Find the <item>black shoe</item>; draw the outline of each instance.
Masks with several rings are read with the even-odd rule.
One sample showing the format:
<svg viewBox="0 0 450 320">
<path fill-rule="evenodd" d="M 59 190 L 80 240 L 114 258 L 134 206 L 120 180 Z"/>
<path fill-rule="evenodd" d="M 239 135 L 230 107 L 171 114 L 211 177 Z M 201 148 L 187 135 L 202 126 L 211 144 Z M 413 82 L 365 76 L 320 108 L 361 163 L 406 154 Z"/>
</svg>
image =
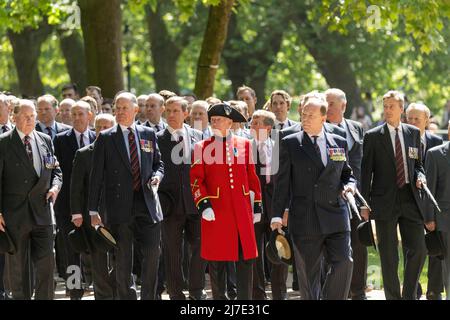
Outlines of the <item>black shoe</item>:
<svg viewBox="0 0 450 320">
<path fill-rule="evenodd" d="M 426 295 L 426 299 L 429 300 L 442 300 L 442 296 L 441 293 L 437 293 L 430 291 L 432 292 L 427 292 Z"/>
<path fill-rule="evenodd" d="M 204 290 L 200 295 L 201 296 L 195 295 L 189 295 L 188 299 L 191 300 L 206 300 L 207 298 L 207 294 Z"/>
<path fill-rule="evenodd" d="M 367 300 L 367 298 L 365 294 L 363 295 L 359 295 L 353 296 L 352 295 L 351 300 Z"/>
<path fill-rule="evenodd" d="M 237 294 L 236 291 L 233 291 L 229 290 L 231 291 L 227 292 L 228 299 L 231 300 L 235 300 L 237 298 Z"/>
</svg>

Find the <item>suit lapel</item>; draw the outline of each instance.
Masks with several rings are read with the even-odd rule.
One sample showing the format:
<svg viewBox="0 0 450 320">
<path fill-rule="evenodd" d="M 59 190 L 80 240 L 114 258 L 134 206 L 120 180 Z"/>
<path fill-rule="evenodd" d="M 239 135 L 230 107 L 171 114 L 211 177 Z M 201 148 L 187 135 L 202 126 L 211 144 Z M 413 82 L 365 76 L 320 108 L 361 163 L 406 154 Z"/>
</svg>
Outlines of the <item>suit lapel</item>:
<svg viewBox="0 0 450 320">
<path fill-rule="evenodd" d="M 318 156 L 311 140 L 308 135 L 304 131 L 300 131 L 302 132 L 298 135 L 298 139 L 300 144 L 305 152 L 313 161 L 316 166 L 322 169 L 324 166 L 321 160 Z"/>
<path fill-rule="evenodd" d="M 46 169 L 45 164 L 43 161 L 43 157 L 51 154 L 51 150 L 50 150 L 45 142 L 38 134 L 34 133 L 34 136 L 38 147 L 39 157 L 41 164 L 41 172 L 40 176 L 42 177 L 44 170 Z"/>
<path fill-rule="evenodd" d="M 76 137 L 75 131 L 76 130 L 72 129 L 68 131 L 67 135 L 71 146 L 71 150 L 75 153 L 78 149 L 78 143 Z"/>
<path fill-rule="evenodd" d="M 114 142 L 119 154 L 129 171 L 131 172 L 131 166 L 126 147 L 124 140 L 123 132 L 122 131 L 120 125 L 117 125 L 113 131 L 111 132 L 113 139 Z"/>
<path fill-rule="evenodd" d="M 95 141 L 96 137 L 96 135 L 94 131 L 89 130 L 88 133 L 89 131 L 89 140 L 91 144 Z"/>
<path fill-rule="evenodd" d="M 394 152 L 389 130 L 387 124 L 385 124 L 381 129 L 380 133 L 382 136 L 383 145 L 388 154 L 388 155 L 391 159 L 394 165 L 395 165 L 395 159 Z"/>
<path fill-rule="evenodd" d="M 450 165 L 450 142 L 447 142 L 443 149 L 444 156 L 445 156 L 447 160 L 449 165 Z"/>
<path fill-rule="evenodd" d="M 327 151 L 326 149 L 327 159 L 327 166 L 326 166 L 324 171 L 320 174 L 322 175 L 325 172 L 331 167 L 333 166 L 333 161 L 330 160 L 328 156 L 328 148 L 339 148 L 335 141 L 331 135 L 324 132 L 325 137 L 326 141 L 326 145 Z"/>
<path fill-rule="evenodd" d="M 19 135 L 15 129 L 13 133 L 11 136 L 11 141 L 12 149 L 21 160 L 25 166 L 27 168 L 32 171 L 36 176 L 37 174 L 31 161 L 30 161 L 26 152 L 25 149 L 24 145 L 19 136 Z"/>
<path fill-rule="evenodd" d="M 408 173 L 411 177 L 411 169 L 409 168 L 414 168 L 414 162 L 415 160 L 409 157 L 409 151 L 408 153 L 409 147 L 413 147 L 413 143 L 412 136 L 408 127 L 403 124 L 401 124 L 402 128 L 402 132 L 405 146 L 404 145 L 405 149 L 404 151 L 408 169 Z M 420 146 L 416 146 L 417 148 L 418 155 L 420 156 L 419 152 L 421 152 L 420 150 Z"/>
<path fill-rule="evenodd" d="M 344 119 L 344 120 L 355 143 L 353 145 L 360 139 L 359 136 L 357 129 L 358 128 L 355 128 L 351 122 L 346 119 Z"/>
</svg>

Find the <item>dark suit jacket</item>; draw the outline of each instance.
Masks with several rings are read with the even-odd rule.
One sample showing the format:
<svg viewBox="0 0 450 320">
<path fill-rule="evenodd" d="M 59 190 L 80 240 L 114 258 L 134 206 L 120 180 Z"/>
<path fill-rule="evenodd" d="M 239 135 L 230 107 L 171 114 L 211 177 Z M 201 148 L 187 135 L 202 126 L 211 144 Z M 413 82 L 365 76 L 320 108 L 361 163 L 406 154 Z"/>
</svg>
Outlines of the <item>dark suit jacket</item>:
<svg viewBox="0 0 450 320">
<path fill-rule="evenodd" d="M 394 206 L 397 192 L 395 156 L 387 123 L 367 131 L 364 137 L 362 168 L 361 180 L 363 197 L 368 201 L 371 206 L 373 218 L 381 220 L 394 219 Z M 402 127 L 405 146 L 404 151 L 406 156 L 410 186 L 420 212 L 421 210 L 420 199 L 418 190 L 415 185 L 418 177 L 421 176 L 425 178 L 424 170 L 420 153 L 420 131 L 416 127 L 402 123 Z M 416 148 L 418 156 L 416 160 L 409 156 L 409 148 Z"/>
<path fill-rule="evenodd" d="M 316 153 L 312 142 L 307 134 L 303 131 L 287 136 L 281 141 L 280 158 L 280 171 L 275 182 L 273 201 L 273 216 L 282 218 L 289 196 L 291 196 L 289 211 L 289 229 L 291 234 L 303 236 L 308 235 L 320 235 L 350 231 L 350 215 L 347 205 L 340 195 L 344 185 L 356 185 L 351 169 L 346 160 L 342 161 L 336 161 L 329 159 L 326 167 L 324 167 L 321 160 Z M 343 148 L 346 152 L 347 144 L 345 139 L 333 134 L 325 133 L 327 148 Z"/>
<path fill-rule="evenodd" d="M 179 214 L 199 214 L 194 202 L 191 192 L 190 178 L 191 158 L 191 154 L 194 149 L 195 143 L 202 140 L 202 132 L 191 128 L 185 124 L 184 128 L 188 130 L 191 150 L 184 154 L 184 159 L 182 164 L 175 164 L 172 160 L 171 156 L 173 148 L 177 145 L 177 141 L 172 141 L 172 136 L 168 129 L 163 130 L 157 133 L 158 143 L 159 149 L 161 153 L 161 158 L 164 164 L 165 170 L 165 174 L 159 188 L 158 193 L 164 215 Z"/>
<path fill-rule="evenodd" d="M 74 129 L 70 129 L 70 130 L 57 134 L 54 140 L 55 154 L 58 159 L 63 174 L 64 180 L 62 187 L 55 205 L 55 215 L 58 225 L 60 226 L 69 224 L 71 227 L 71 218 L 70 199 L 71 195 L 70 188 L 70 183 L 72 174 L 72 170 L 75 154 L 78 149 L 78 143 Z M 95 142 L 95 132 L 89 130 L 89 137 L 90 143 Z"/>
<path fill-rule="evenodd" d="M 353 171 L 353 174 L 357 180 L 358 189 L 361 190 L 361 167 L 363 152 L 363 144 L 364 132 L 362 126 L 359 122 L 353 121 L 354 120 L 344 119 L 349 129 L 351 136 L 354 142 L 351 149 L 348 152 L 349 160 L 349 164 Z"/>
<path fill-rule="evenodd" d="M 28 223 L 34 223 L 38 225 L 52 225 L 52 219 L 49 205 L 46 200 L 46 195 L 49 189 L 54 186 L 61 188 L 62 182 L 62 173 L 59 167 L 52 169 L 45 166 L 43 159 L 44 156 L 53 156 L 54 154 L 52 141 L 47 135 L 34 131 L 35 136 L 39 151 L 41 160 L 41 167 L 40 178 L 36 173 L 32 163 L 29 159 L 22 141 L 21 141 L 16 128 L 0 136 L 0 176 L 1 180 L 0 189 L 0 211 L 3 215 L 7 225 L 25 225 Z"/>
<path fill-rule="evenodd" d="M 444 144 L 433 148 L 428 151 L 425 164 L 427 180 L 427 184 L 431 192 L 435 197 L 442 212 L 440 213 L 435 209 L 431 201 L 427 201 L 427 206 L 425 212 L 425 222 L 436 221 L 438 231 L 450 232 L 450 141 Z"/>
<path fill-rule="evenodd" d="M 56 133 L 56 134 L 54 138 L 53 139 L 55 138 L 57 134 L 70 130 L 72 127 L 68 125 L 62 123 L 56 122 L 55 121 Z M 47 134 L 47 133 L 42 131 L 41 127 L 38 122 L 37 124 L 36 122 L 36 128 L 35 126 L 36 131 L 41 132 Z"/>
<path fill-rule="evenodd" d="M 132 216 L 132 210 L 134 194 L 130 159 L 129 159 L 123 134 L 119 125 L 102 132 L 97 139 L 95 144 L 93 158 L 93 164 L 90 177 L 89 200 L 89 210 L 94 211 L 98 211 L 101 199 L 101 194 L 104 183 L 105 189 L 107 219 L 110 224 L 115 224 L 128 223 Z M 151 150 L 145 151 L 141 149 L 140 173 L 141 177 L 141 186 L 147 208 L 152 219 L 156 222 L 160 222 L 163 218 L 161 213 L 156 211 L 156 202 L 152 191 L 146 186 L 153 176 L 158 176 L 162 180 L 164 173 L 164 167 L 157 143 L 156 135 L 152 128 L 136 125 L 136 129 L 139 140 L 136 141 L 138 149 L 140 146 L 140 140 L 146 140 L 150 142 L 151 146 Z"/>
<path fill-rule="evenodd" d="M 428 131 L 426 131 L 425 134 L 426 144 L 425 153 L 423 161 L 424 164 L 426 161 L 426 155 L 427 151 L 434 147 L 438 146 L 443 144 L 443 139 L 440 137 L 431 133 Z"/>
</svg>

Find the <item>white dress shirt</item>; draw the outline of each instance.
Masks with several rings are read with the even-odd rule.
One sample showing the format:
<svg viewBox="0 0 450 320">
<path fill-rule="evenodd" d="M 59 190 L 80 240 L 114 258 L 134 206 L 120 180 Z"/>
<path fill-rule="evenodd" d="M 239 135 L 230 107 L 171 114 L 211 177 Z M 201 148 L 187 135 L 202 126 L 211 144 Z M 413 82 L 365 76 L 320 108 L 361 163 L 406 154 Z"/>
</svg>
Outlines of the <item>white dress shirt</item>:
<svg viewBox="0 0 450 320">
<path fill-rule="evenodd" d="M 136 124 L 134 123 L 128 127 L 121 125 L 120 125 L 123 135 L 127 153 L 130 160 L 131 161 L 130 157 L 129 142 L 128 137 L 130 132 L 129 132 L 128 128 L 130 127 L 134 132 L 136 146 L 138 155 L 139 163 L 141 163 L 141 157 L 140 142 L 139 138 L 137 134 L 136 128 Z"/>
<path fill-rule="evenodd" d="M 275 129 L 280 130 L 285 129 L 289 127 L 288 117 L 287 119 L 286 117 L 285 121 L 282 122 L 276 119 L 275 120 Z M 280 124 L 283 123 L 283 127 L 280 129 Z"/>
<path fill-rule="evenodd" d="M 40 154 L 35 135 L 34 131 L 29 134 L 30 140 L 30 144 L 32 148 L 33 158 L 33 165 L 38 177 L 40 177 L 42 165 L 41 155 Z M 19 130 L 17 128 L 17 131 L 22 142 L 23 144 L 24 142 L 25 134 Z"/>
<path fill-rule="evenodd" d="M 57 133 L 56 130 L 56 123 L 54 120 L 50 126 L 52 134 L 52 136 L 51 134 L 52 141 Z M 43 133 L 48 134 L 47 129 L 46 130 L 47 126 L 44 123 L 40 122 L 39 121 L 39 125 Z"/>
<path fill-rule="evenodd" d="M 328 161 L 327 149 L 327 145 L 324 132 L 322 128 L 322 131 L 318 134 L 317 143 L 320 149 L 322 163 L 326 168 Z M 313 136 L 312 136 L 308 134 L 308 135 L 314 145 L 314 140 Z"/>
<path fill-rule="evenodd" d="M 406 183 L 410 183 L 408 171 L 406 154 L 405 150 L 405 146 L 402 128 L 401 124 L 400 123 L 398 127 L 398 131 L 399 139 L 401 144 L 402 150 L 403 162 L 404 166 L 405 178 Z M 395 148 L 395 144 L 396 128 L 387 123 L 387 124 L 390 134 L 392 144 L 394 153 L 394 160 L 395 158 L 396 151 Z M 417 151 L 420 152 L 420 150 Z"/>
<path fill-rule="evenodd" d="M 80 147 L 80 138 L 81 134 L 83 134 L 83 138 L 84 146 L 86 146 L 90 145 L 89 133 L 89 129 L 82 133 L 78 132 L 75 128 L 74 130 L 78 146 L 79 149 Z"/>
</svg>

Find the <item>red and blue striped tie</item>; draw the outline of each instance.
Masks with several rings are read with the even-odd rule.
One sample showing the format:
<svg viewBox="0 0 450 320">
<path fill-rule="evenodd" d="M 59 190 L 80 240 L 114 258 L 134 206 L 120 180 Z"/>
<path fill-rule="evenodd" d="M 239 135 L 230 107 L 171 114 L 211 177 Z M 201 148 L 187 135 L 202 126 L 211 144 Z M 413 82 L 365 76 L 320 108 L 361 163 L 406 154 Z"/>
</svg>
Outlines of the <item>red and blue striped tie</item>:
<svg viewBox="0 0 450 320">
<path fill-rule="evenodd" d="M 135 191 L 139 191 L 141 187 L 140 167 L 139 162 L 138 153 L 135 138 L 134 132 L 133 132 L 132 128 L 128 128 L 129 132 L 128 136 L 129 146 L 130 158 L 132 175 L 133 179 L 133 190 Z"/>
</svg>

